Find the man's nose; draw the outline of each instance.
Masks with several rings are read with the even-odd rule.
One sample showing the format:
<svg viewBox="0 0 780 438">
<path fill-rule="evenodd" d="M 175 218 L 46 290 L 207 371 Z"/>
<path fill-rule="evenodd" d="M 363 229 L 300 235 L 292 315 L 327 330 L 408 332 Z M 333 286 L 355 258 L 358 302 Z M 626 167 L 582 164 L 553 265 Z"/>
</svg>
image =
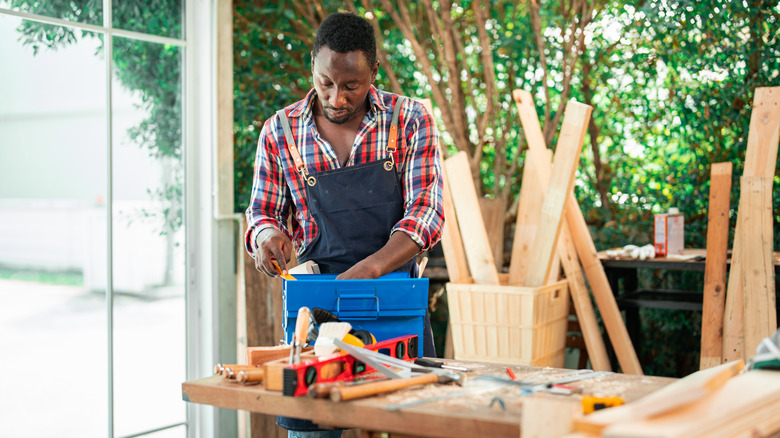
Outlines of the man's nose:
<svg viewBox="0 0 780 438">
<path fill-rule="evenodd" d="M 346 99 L 346 95 L 344 91 L 337 88 L 332 94 L 330 99 L 332 107 L 336 108 L 340 108 L 346 105 L 347 101 Z"/>
</svg>

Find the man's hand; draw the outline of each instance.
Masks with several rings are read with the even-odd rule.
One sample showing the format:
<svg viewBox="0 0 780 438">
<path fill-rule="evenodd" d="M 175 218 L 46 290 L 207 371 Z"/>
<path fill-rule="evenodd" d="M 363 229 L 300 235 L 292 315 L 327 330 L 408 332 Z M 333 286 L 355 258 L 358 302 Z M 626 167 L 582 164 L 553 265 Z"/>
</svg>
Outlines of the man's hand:
<svg viewBox="0 0 780 438">
<path fill-rule="evenodd" d="M 337 280 L 348 279 L 375 279 L 392 271 L 400 267 L 414 257 L 420 250 L 420 246 L 415 243 L 409 236 L 402 232 L 394 232 L 385 246 L 378 251 L 357 263 L 345 272 L 336 277 Z"/>
<path fill-rule="evenodd" d="M 255 265 L 257 270 L 262 273 L 271 277 L 275 277 L 280 274 L 273 265 L 274 260 L 278 264 L 283 273 L 287 273 L 286 263 L 291 260 L 292 244 L 289 238 L 282 232 L 275 228 L 266 228 L 258 234 L 256 243 L 257 247 L 255 254 Z"/>
<path fill-rule="evenodd" d="M 359 262 L 343 273 L 337 276 L 336 279 L 340 280 L 353 279 L 375 279 L 383 275 L 381 267 L 372 261 L 372 257 L 369 257 Z"/>
</svg>

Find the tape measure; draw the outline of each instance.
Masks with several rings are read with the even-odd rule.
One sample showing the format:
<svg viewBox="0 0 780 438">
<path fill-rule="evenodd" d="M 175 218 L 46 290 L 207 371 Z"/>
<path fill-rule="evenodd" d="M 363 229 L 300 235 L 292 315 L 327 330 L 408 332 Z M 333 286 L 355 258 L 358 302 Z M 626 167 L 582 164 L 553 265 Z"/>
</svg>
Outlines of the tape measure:
<svg viewBox="0 0 780 438">
<path fill-rule="evenodd" d="M 624 402 L 624 398 L 615 396 L 613 397 L 598 397 L 590 395 L 586 395 L 582 397 L 583 414 L 589 414 L 598 410 L 622 405 Z"/>
</svg>

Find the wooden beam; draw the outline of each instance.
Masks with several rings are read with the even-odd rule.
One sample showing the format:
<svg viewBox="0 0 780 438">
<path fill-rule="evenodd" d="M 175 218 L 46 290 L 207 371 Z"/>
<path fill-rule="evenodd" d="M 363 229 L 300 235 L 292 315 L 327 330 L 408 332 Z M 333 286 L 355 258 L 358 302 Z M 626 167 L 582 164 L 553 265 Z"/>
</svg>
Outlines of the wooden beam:
<svg viewBox="0 0 780 438">
<path fill-rule="evenodd" d="M 732 162 L 716 163 L 711 166 L 711 181 L 709 197 L 705 273 L 703 295 L 702 328 L 700 369 L 710 368 L 721 363 L 723 336 L 722 338 L 727 271 L 727 260 L 729 229 L 729 219 L 732 167 Z"/>
<path fill-rule="evenodd" d="M 522 182 L 519 197 L 517 213 L 509 271 L 509 285 L 519 285 L 524 284 L 529 263 L 529 255 L 539 224 L 544 196 L 549 178 L 549 169 L 551 165 L 552 151 L 543 146 L 539 148 L 529 148 L 526 154 L 526 159 L 522 177 Z M 545 185 L 539 185 L 542 178 L 540 171 L 540 165 L 544 165 L 548 170 L 544 176 Z"/>
<path fill-rule="evenodd" d="M 446 172 L 445 166 L 442 165 L 441 173 L 443 181 L 443 189 L 442 198 L 445 220 L 442 232 L 441 244 L 445 259 L 449 280 L 458 283 L 463 283 L 468 282 L 469 276 L 468 266 L 459 227 Z M 427 110 L 429 114 L 433 114 L 432 104 L 430 99 L 419 100 Z M 439 144 L 439 153 L 440 157 L 444 157 L 441 144 Z"/>
<path fill-rule="evenodd" d="M 780 134 L 780 87 L 762 87 L 756 88 L 753 102 L 743 176 L 774 177 Z M 744 229 L 742 218 L 742 199 L 740 199 L 727 290 L 724 320 L 723 349 L 723 361 L 729 361 L 741 358 L 745 359 L 751 354 L 744 350 L 744 324 L 743 271 L 742 236 Z"/>
<path fill-rule="evenodd" d="M 554 253 L 563 220 L 563 213 L 568 194 L 572 191 L 581 151 L 592 111 L 590 106 L 571 100 L 566 106 L 558 143 L 556 149 L 550 180 L 544 199 L 539 227 L 530 251 L 530 263 L 526 275 L 525 286 L 536 287 L 544 285 L 553 263 Z"/>
<path fill-rule="evenodd" d="M 744 306 L 744 341 L 745 355 L 750 356 L 755 355 L 757 346 L 763 338 L 771 336 L 777 328 L 776 314 L 773 253 L 772 178 L 762 177 L 743 177 L 741 197 L 746 201 L 742 204 L 747 208 L 744 212 L 744 227 L 742 237 L 742 253 L 744 261 L 742 274 Z"/>
<path fill-rule="evenodd" d="M 571 239 L 570 225 L 566 223 L 559 242 L 558 251 L 563 268 L 569 283 L 570 291 L 589 357 L 595 370 L 602 371 L 611 371 L 611 366 L 607 356 L 604 342 L 595 315 L 589 292 L 585 284 L 575 247 Z M 515 90 L 513 97 L 516 103 L 529 147 L 527 158 L 529 162 L 526 167 L 526 171 L 530 168 L 534 168 L 537 182 L 529 181 L 529 187 L 535 187 L 538 193 L 544 193 L 547 189 L 549 182 L 551 170 L 551 153 L 545 145 L 531 95 L 523 90 Z M 575 199 L 567 208 L 579 208 Z"/>
<path fill-rule="evenodd" d="M 504 220 L 506 213 L 506 205 L 502 198 L 483 198 L 479 199 L 480 208 L 485 221 L 485 225 L 490 245 L 493 250 L 493 254 L 498 272 L 502 272 L 504 257 Z"/>
<path fill-rule="evenodd" d="M 445 167 L 449 177 L 448 181 L 453 198 L 453 202 L 459 224 L 464 231 L 461 233 L 469 269 L 475 282 L 479 284 L 499 284 L 498 274 L 480 208 L 476 190 L 474 186 L 468 157 L 466 152 L 462 151 L 445 160 Z"/>
</svg>

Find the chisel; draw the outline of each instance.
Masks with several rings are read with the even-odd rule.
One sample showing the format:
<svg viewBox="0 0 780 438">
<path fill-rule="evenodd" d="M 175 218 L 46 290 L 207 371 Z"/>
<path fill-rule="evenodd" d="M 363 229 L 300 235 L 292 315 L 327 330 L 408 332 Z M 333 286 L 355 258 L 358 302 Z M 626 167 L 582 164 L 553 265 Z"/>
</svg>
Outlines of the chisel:
<svg viewBox="0 0 780 438">
<path fill-rule="evenodd" d="M 296 321 L 296 326 L 294 334 L 293 345 L 290 352 L 290 364 L 295 364 L 300 362 L 300 355 L 303 345 L 306 341 L 310 316 L 310 312 L 309 308 L 304 306 L 299 309 Z"/>
</svg>

